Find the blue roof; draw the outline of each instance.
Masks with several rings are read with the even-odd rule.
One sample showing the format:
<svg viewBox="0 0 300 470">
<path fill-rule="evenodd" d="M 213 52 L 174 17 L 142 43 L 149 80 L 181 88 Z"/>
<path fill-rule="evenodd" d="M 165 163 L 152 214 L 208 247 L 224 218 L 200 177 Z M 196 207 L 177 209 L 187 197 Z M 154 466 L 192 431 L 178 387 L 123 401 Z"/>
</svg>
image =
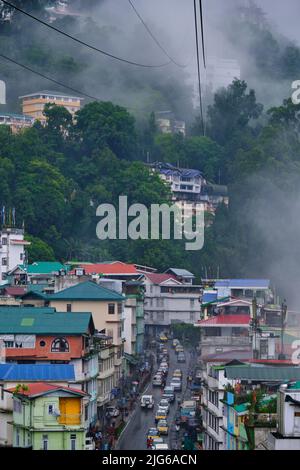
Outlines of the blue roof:
<svg viewBox="0 0 300 470">
<path fill-rule="evenodd" d="M 268 289 L 270 286 L 270 280 L 266 279 L 226 279 L 222 280 L 219 280 L 215 282 L 215 287 L 227 287 L 231 289 L 238 288 L 249 288 Z"/>
<path fill-rule="evenodd" d="M 11 363 L 9 364 L 0 364 L 0 380 L 13 381 L 46 381 L 51 380 L 58 381 L 63 380 L 68 381 L 75 380 L 74 365 L 68 364 L 19 364 Z"/>
<path fill-rule="evenodd" d="M 217 293 L 204 293 L 202 297 L 202 303 L 207 303 L 212 302 L 216 300 L 217 300 Z"/>
</svg>

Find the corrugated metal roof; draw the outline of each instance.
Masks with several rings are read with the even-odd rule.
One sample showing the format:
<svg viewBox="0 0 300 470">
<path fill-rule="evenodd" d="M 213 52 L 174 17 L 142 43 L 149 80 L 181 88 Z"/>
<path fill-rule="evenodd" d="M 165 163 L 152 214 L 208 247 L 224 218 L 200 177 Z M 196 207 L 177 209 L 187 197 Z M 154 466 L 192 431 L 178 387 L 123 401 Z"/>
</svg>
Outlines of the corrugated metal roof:
<svg viewBox="0 0 300 470">
<path fill-rule="evenodd" d="M 176 276 L 192 277 L 193 278 L 195 277 L 194 274 L 185 269 L 173 268 L 169 268 L 166 272 L 172 271 Z"/>
<path fill-rule="evenodd" d="M 48 301 L 55 300 L 99 300 L 99 301 L 103 300 L 120 301 L 124 300 L 124 297 L 116 292 L 99 285 L 92 281 L 85 281 L 87 282 L 82 282 L 54 294 L 48 294 Z"/>
<path fill-rule="evenodd" d="M 237 288 L 246 288 L 244 289 L 250 288 L 265 289 L 269 288 L 270 284 L 270 280 L 266 279 L 222 279 L 224 280 L 219 280 L 215 282 L 215 287 L 227 287 L 232 289 Z"/>
<path fill-rule="evenodd" d="M 43 381 L 54 380 L 58 381 L 62 380 L 66 381 L 75 380 L 74 365 L 68 364 L 16 364 L 0 364 L 0 380 L 9 381 Z"/>
<path fill-rule="evenodd" d="M 37 308 L 19 307 L 15 308 L 7 307 L 0 307 L 0 334 L 56 334 L 60 333 L 67 334 L 83 334 L 88 332 L 89 328 L 94 332 L 94 325 L 91 313 L 87 312 L 77 313 L 66 313 L 56 312 L 51 308 Z"/>
<path fill-rule="evenodd" d="M 229 379 L 253 380 L 258 381 L 273 381 L 284 382 L 294 380 L 300 380 L 300 366 L 279 366 L 281 367 L 271 366 L 245 365 L 243 366 L 225 366 L 226 376 Z"/>
</svg>

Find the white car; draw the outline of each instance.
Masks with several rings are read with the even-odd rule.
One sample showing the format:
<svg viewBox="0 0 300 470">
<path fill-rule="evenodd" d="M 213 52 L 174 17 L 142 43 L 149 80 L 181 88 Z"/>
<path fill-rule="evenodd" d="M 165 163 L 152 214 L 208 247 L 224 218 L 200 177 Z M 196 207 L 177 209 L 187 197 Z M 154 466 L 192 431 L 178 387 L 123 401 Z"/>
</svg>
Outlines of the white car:
<svg viewBox="0 0 300 470">
<path fill-rule="evenodd" d="M 158 407 L 162 409 L 166 409 L 168 414 L 170 407 L 169 401 L 167 399 L 163 399 L 159 402 Z"/>
<path fill-rule="evenodd" d="M 85 450 L 95 450 L 95 444 L 94 440 L 90 437 L 86 437 L 85 440 Z"/>
<path fill-rule="evenodd" d="M 167 443 L 157 443 L 153 445 L 152 450 L 168 450 L 169 448 Z"/>
<path fill-rule="evenodd" d="M 141 397 L 140 404 L 141 402 L 141 407 L 147 409 L 152 409 L 154 405 L 154 400 L 152 395 L 144 395 Z"/>
<path fill-rule="evenodd" d="M 110 417 L 116 417 L 120 415 L 120 410 L 118 408 L 111 406 L 110 406 L 106 408 L 106 415 Z"/>
<path fill-rule="evenodd" d="M 182 384 L 181 379 L 174 377 L 173 377 L 170 384 L 174 389 L 176 391 L 181 391 L 182 389 Z"/>
</svg>

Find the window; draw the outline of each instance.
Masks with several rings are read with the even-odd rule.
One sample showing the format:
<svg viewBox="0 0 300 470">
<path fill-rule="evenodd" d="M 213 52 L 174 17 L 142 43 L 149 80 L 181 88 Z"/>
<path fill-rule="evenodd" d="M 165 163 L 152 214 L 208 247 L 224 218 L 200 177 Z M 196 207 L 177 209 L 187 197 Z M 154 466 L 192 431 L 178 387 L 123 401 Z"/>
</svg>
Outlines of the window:
<svg viewBox="0 0 300 470">
<path fill-rule="evenodd" d="M 39 344 L 40 344 L 41 347 L 45 347 L 46 343 L 44 340 L 41 340 Z"/>
<path fill-rule="evenodd" d="M 71 450 L 76 450 L 76 434 L 71 434 L 70 438 L 71 440 Z"/>
<path fill-rule="evenodd" d="M 44 450 L 48 450 L 48 435 L 43 435 L 42 438 L 42 449 Z"/>
<path fill-rule="evenodd" d="M 5 258 L 2 258 L 2 266 L 7 266 L 7 258 L 3 257 Z"/>
<path fill-rule="evenodd" d="M 88 419 L 88 406 L 89 405 L 85 406 L 84 412 L 85 414 L 85 421 L 89 420 Z"/>
<path fill-rule="evenodd" d="M 4 387 L 2 384 L 1 389 L 1 400 L 4 400 Z"/>
<path fill-rule="evenodd" d="M 21 413 L 22 409 L 22 405 L 20 400 L 14 399 L 13 404 L 13 408 L 14 412 L 19 413 Z"/>
<path fill-rule="evenodd" d="M 23 258 L 23 253 L 20 253 L 20 259 L 22 262 Z"/>
<path fill-rule="evenodd" d="M 72 310 L 72 305 L 71 304 L 67 304 L 67 312 L 71 312 Z"/>
<path fill-rule="evenodd" d="M 57 338 L 52 342 L 51 351 L 52 352 L 69 352 L 69 346 L 68 341 L 64 338 Z"/>
<path fill-rule="evenodd" d="M 122 314 L 122 304 L 120 301 L 117 305 L 118 309 L 118 314 Z"/>
<path fill-rule="evenodd" d="M 16 447 L 19 447 L 20 445 L 20 432 L 19 428 L 17 428 L 16 435 Z"/>
<path fill-rule="evenodd" d="M 48 413 L 49 415 L 53 415 L 54 407 L 54 406 L 55 405 L 52 404 L 48 405 Z"/>
<path fill-rule="evenodd" d="M 4 237 L 2 239 L 2 245 L 7 245 L 7 239 L 8 238 Z"/>
<path fill-rule="evenodd" d="M 108 314 L 114 314 L 115 312 L 115 304 L 113 304 L 109 303 L 108 306 Z"/>
</svg>

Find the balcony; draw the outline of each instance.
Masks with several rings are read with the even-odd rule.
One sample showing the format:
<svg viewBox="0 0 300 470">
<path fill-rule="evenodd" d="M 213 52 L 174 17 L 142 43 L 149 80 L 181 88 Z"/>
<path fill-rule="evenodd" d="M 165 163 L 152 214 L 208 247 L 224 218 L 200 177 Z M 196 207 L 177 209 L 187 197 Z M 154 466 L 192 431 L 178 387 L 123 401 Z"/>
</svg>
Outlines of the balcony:
<svg viewBox="0 0 300 470">
<path fill-rule="evenodd" d="M 207 336 L 201 338 L 201 345 L 206 346 L 248 346 L 252 343 L 249 337 L 237 336 Z"/>
<path fill-rule="evenodd" d="M 211 376 L 208 376 L 207 382 L 208 388 L 214 390 L 218 390 L 220 387 L 219 380 Z"/>
</svg>

